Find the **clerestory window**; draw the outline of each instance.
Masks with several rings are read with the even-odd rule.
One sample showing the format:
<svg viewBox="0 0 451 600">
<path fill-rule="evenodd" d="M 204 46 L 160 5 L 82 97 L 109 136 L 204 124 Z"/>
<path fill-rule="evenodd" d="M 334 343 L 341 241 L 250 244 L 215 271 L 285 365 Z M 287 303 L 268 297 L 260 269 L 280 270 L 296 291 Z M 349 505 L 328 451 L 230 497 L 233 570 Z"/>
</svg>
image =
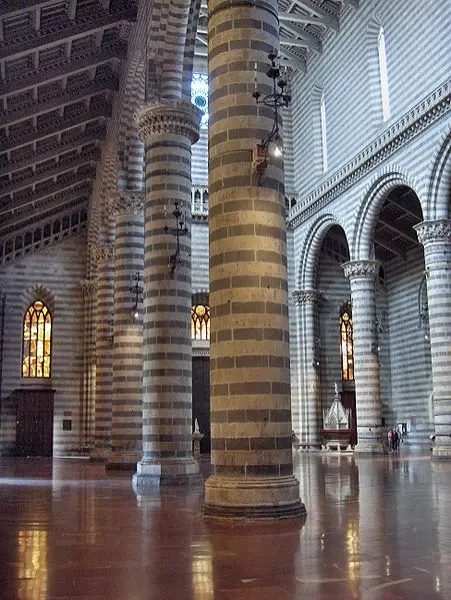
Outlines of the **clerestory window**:
<svg viewBox="0 0 451 600">
<path fill-rule="evenodd" d="M 379 66 L 380 86 L 383 122 L 387 121 L 390 117 L 389 89 L 388 84 L 387 56 L 386 51 L 385 35 L 383 27 L 380 27 L 378 38 L 378 52 Z"/>
<path fill-rule="evenodd" d="M 323 172 L 326 172 L 328 169 L 328 159 L 327 136 L 327 125 L 326 104 L 324 92 L 321 97 L 320 109 L 321 123 L 321 133 L 322 155 L 322 160 Z"/>
</svg>

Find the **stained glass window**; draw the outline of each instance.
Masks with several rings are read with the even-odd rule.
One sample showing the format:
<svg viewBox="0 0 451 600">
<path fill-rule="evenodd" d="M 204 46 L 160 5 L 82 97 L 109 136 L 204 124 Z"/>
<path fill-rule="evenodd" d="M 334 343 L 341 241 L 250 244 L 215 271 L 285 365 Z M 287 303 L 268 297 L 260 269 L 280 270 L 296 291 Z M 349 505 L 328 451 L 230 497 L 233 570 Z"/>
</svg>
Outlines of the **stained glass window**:
<svg viewBox="0 0 451 600">
<path fill-rule="evenodd" d="M 208 123 L 208 77 L 206 74 L 194 73 L 192 77 L 191 96 L 191 102 L 201 110 L 203 114 L 201 120 L 200 127 L 206 127 Z"/>
<path fill-rule="evenodd" d="M 36 300 L 28 309 L 25 314 L 23 325 L 23 344 L 22 377 L 30 377 L 45 378 L 50 377 L 51 367 L 51 348 L 52 326 L 52 318 L 48 308 L 41 300 Z"/>
<path fill-rule="evenodd" d="M 354 357 L 353 336 L 352 313 L 350 303 L 345 303 L 340 310 L 340 339 L 342 380 L 347 381 L 354 381 Z"/>
<path fill-rule="evenodd" d="M 193 305 L 191 314 L 192 320 L 192 340 L 210 340 L 210 310 L 209 306 L 202 304 L 198 304 L 194 306 Z"/>
</svg>

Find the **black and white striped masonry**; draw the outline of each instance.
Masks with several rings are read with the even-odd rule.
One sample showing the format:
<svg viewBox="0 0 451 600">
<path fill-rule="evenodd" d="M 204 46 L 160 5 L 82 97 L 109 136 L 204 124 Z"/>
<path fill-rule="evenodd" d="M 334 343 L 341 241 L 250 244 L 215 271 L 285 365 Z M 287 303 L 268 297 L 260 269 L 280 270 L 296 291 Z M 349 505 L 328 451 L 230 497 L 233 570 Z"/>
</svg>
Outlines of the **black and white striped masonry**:
<svg viewBox="0 0 451 600">
<path fill-rule="evenodd" d="M 273 112 L 256 106 L 253 96 L 255 63 L 263 81 L 269 53 L 278 49 L 278 10 L 276 0 L 252 2 L 209 0 L 209 190 L 211 342 L 211 419 L 213 475 L 206 481 L 204 512 L 207 517 L 252 518 L 297 517 L 306 510 L 299 497 L 299 485 L 293 474 L 291 425 L 285 208 L 284 201 L 283 165 L 280 159 L 271 159 L 260 186 L 252 170 L 252 153 L 257 144 L 266 138 L 273 124 Z M 271 93 L 269 86 L 261 86 L 262 93 Z"/>
<path fill-rule="evenodd" d="M 421 223 L 415 227 L 419 240 L 424 246 L 428 301 L 431 352 L 432 362 L 433 408 L 436 438 L 433 453 L 434 458 L 451 458 L 451 452 L 451 335 L 451 219 L 441 219 Z"/>
<path fill-rule="evenodd" d="M 380 371 L 378 351 L 375 347 L 375 330 L 376 314 L 375 291 L 375 279 L 379 273 L 380 263 L 374 260 L 357 260 L 343 263 L 344 274 L 350 280 L 352 305 L 355 378 L 356 408 L 358 442 L 355 448 L 355 452 L 373 453 L 384 453 L 384 445 L 382 437 L 382 410 L 380 394 Z"/>
<path fill-rule="evenodd" d="M 319 333 L 317 325 L 318 319 L 318 305 L 321 300 L 321 291 L 313 289 L 307 290 L 297 290 L 292 293 L 293 301 L 299 313 L 298 321 L 300 329 L 298 337 L 299 360 L 301 365 L 302 381 L 300 385 L 301 394 L 303 399 L 300 416 L 302 427 L 301 443 L 310 448 L 319 449 L 321 445 L 321 438 L 322 420 L 319 370 L 317 346 L 316 342 L 319 338 Z"/>
<path fill-rule="evenodd" d="M 112 318 L 114 307 L 114 246 L 110 243 L 98 243 L 92 249 L 93 257 L 97 265 L 98 280 L 97 291 L 96 336 L 96 389 L 94 439 L 94 448 L 91 454 L 91 458 L 97 460 L 107 460 L 111 447 L 111 421 L 113 388 L 112 383 L 113 361 L 113 354 L 110 319 Z"/>
<path fill-rule="evenodd" d="M 111 452 L 108 458 L 107 468 L 118 469 L 133 469 L 141 453 L 142 425 L 142 310 L 138 311 L 137 319 L 133 313 L 133 299 L 130 292 L 133 276 L 138 272 L 142 273 L 143 267 L 144 226 L 143 219 L 143 192 L 120 191 L 115 200 L 113 210 L 116 216 L 115 242 L 114 321 L 113 378 L 112 426 L 111 439 Z"/>
<path fill-rule="evenodd" d="M 191 221 L 191 144 L 198 140 L 201 112 L 187 100 L 162 100 L 144 104 L 137 114 L 141 140 L 145 143 L 146 163 L 145 236 L 143 364 L 143 455 L 133 480 L 136 489 L 141 490 L 155 485 L 200 483 L 201 479 L 197 463 L 192 457 L 192 362 L 191 329 L 191 231 L 180 239 L 180 261 L 171 277 L 169 258 L 175 251 L 176 239 L 165 230 L 165 226 L 172 226 L 172 211 L 176 201 L 186 223 Z"/>
</svg>

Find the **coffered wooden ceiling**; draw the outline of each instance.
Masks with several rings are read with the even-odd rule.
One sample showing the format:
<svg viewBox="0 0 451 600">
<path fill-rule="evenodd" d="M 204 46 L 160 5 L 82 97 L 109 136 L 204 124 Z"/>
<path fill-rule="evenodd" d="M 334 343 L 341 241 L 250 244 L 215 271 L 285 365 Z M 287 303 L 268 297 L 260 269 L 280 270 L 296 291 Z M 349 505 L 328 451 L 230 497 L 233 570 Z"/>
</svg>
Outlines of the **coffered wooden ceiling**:
<svg viewBox="0 0 451 600">
<path fill-rule="evenodd" d="M 106 133 L 106 123 L 112 112 L 113 96 L 118 89 L 131 25 L 136 19 L 138 2 L 152 0 L 0 0 L 0 244 L 18 233 L 29 236 L 36 222 L 43 221 L 50 226 L 63 215 L 78 215 L 77 219 L 86 219 L 94 179 Z M 345 3 L 357 7 L 357 0 L 279 0 L 281 44 L 281 53 L 286 64 L 295 69 L 305 70 L 309 53 L 322 53 L 322 39 L 329 30 L 338 31 L 341 12 Z M 207 4 L 202 6 L 196 49 L 197 56 L 207 56 Z"/>
<path fill-rule="evenodd" d="M 29 229 L 35 221 L 45 219 L 51 222 L 61 213 L 86 212 L 106 130 L 106 120 L 111 116 L 113 95 L 118 90 L 121 64 L 126 56 L 128 34 L 131 22 L 136 19 L 136 0 L 2 0 L 0 7 L 0 239 L 16 231 Z"/>
</svg>

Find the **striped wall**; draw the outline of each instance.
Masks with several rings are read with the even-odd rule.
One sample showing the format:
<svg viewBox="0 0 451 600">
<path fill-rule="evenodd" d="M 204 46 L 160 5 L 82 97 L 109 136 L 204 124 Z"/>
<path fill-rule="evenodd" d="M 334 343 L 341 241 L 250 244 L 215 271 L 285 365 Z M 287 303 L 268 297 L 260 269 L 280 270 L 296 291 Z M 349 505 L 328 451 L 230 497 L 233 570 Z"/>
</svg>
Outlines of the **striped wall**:
<svg viewBox="0 0 451 600">
<path fill-rule="evenodd" d="M 391 364 L 386 366 L 390 371 L 392 385 L 391 400 L 393 422 L 407 422 L 409 431 L 407 439 L 420 443 L 427 443 L 428 436 L 433 430 L 433 421 L 430 396 L 432 391 L 430 343 L 425 338 L 425 331 L 419 326 L 418 293 L 424 269 L 423 248 L 416 248 L 408 253 L 406 263 L 398 259 L 389 262 L 385 269 L 387 285 L 389 328 L 388 336 L 391 353 Z"/>
<path fill-rule="evenodd" d="M 13 390 L 24 387 L 41 387 L 55 389 L 54 420 L 54 455 L 59 456 L 78 454 L 83 442 L 81 429 L 83 424 L 82 402 L 83 360 L 83 327 L 84 301 L 80 285 L 85 276 L 86 238 L 71 237 L 54 248 L 49 248 L 20 260 L 0 270 L 1 287 L 6 295 L 5 326 L 3 357 L 3 379 L 1 403 L 1 431 L 0 452 L 6 454 L 14 450 L 15 442 L 15 408 L 11 400 Z M 25 379 L 21 378 L 22 332 L 22 322 L 27 303 L 33 295 L 31 290 L 36 286 L 42 286 L 54 303 L 53 319 L 52 376 L 50 380 Z M 72 431 L 63 431 L 63 419 L 72 421 Z"/>
<path fill-rule="evenodd" d="M 209 241 L 208 240 L 208 222 L 203 222 L 199 223 L 193 222 L 191 227 L 192 235 L 192 246 L 191 250 L 192 256 L 192 287 L 193 293 L 201 291 L 208 291 L 209 287 L 208 256 Z"/>
<path fill-rule="evenodd" d="M 295 77 L 292 85 L 293 105 L 293 131 L 295 187 L 301 195 L 327 176 L 315 169 L 315 147 L 317 140 L 312 135 L 315 119 L 313 108 L 320 110 L 311 100 L 313 89 L 319 85 L 323 89 L 327 100 L 327 121 L 329 172 L 336 170 L 345 158 L 349 158 L 391 123 L 401 116 L 408 107 L 413 105 L 449 76 L 449 37 L 450 3 L 439 0 L 412 0 L 400 10 L 399 2 L 388 2 L 384 0 L 362 0 L 357 11 L 348 5 L 343 15 L 339 34 L 328 33 L 322 55 L 310 54 L 306 75 L 300 74 Z M 390 120 L 384 124 L 379 106 L 377 59 L 377 35 L 380 23 L 384 26 L 386 41 L 391 114 Z"/>
</svg>

